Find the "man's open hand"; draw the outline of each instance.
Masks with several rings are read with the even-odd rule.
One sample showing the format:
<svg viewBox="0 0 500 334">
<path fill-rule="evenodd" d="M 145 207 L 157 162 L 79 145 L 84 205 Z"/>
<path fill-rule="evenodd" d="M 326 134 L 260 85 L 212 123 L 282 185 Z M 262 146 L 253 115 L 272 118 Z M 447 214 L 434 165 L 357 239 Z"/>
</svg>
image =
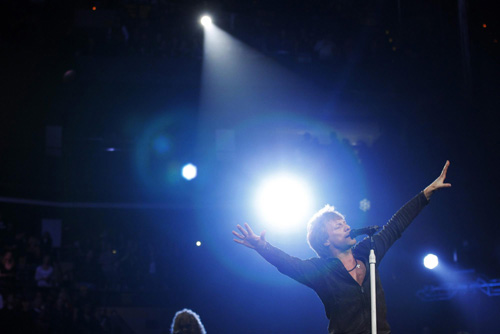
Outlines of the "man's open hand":
<svg viewBox="0 0 500 334">
<path fill-rule="evenodd" d="M 262 232 L 260 236 L 255 234 L 247 223 L 244 223 L 245 228 L 244 228 L 238 224 L 237 227 L 241 234 L 233 230 L 232 234 L 238 238 L 232 239 L 236 242 L 250 248 L 254 249 L 266 246 L 265 231 Z"/>
</svg>

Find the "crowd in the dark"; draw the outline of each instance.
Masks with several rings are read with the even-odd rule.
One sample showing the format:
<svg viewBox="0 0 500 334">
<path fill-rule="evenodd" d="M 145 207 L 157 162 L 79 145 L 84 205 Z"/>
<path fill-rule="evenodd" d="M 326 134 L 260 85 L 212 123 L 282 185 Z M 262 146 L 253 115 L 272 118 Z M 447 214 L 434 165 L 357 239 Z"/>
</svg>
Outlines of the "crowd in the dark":
<svg viewBox="0 0 500 334">
<path fill-rule="evenodd" d="M 54 247 L 50 232 L 41 234 L 5 221 L 0 216 L 0 245 L 2 246 L 0 272 L 0 321 L 3 333 L 121 333 L 123 328 L 122 322 L 110 306 L 109 293 L 157 291 L 162 289 L 157 278 L 154 244 L 132 237 L 124 241 L 101 232 L 94 238 L 77 238 L 69 244 Z"/>
</svg>

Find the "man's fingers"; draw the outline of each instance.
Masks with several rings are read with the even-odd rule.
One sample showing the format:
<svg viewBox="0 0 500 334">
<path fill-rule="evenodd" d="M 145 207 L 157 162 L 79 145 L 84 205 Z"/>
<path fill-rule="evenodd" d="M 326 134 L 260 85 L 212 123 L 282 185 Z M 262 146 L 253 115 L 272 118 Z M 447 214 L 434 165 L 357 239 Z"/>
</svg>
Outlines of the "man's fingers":
<svg viewBox="0 0 500 334">
<path fill-rule="evenodd" d="M 242 235 L 233 230 L 232 233 L 232 234 L 241 239 L 242 239 L 246 238 Z"/>
<path fill-rule="evenodd" d="M 447 171 L 451 161 L 447 160 L 440 176 L 438 179 L 439 180 L 441 184 L 440 188 L 447 187 L 451 187 L 451 184 L 449 183 L 444 183 L 444 182 L 446 178 Z"/>
<path fill-rule="evenodd" d="M 450 164 L 449 160 L 447 160 L 443 168 L 441 175 L 442 176 L 446 177 L 447 170 Z"/>
<path fill-rule="evenodd" d="M 252 229 L 251 228 L 248 224 L 249 223 L 244 223 L 244 225 L 250 235 L 253 235 L 254 234 Z"/>
<path fill-rule="evenodd" d="M 241 232 L 244 236 L 247 236 L 248 232 L 247 231 L 242 228 L 244 227 L 241 227 L 238 223 L 237 227 Z"/>
<path fill-rule="evenodd" d="M 237 243 L 253 249 L 254 249 L 256 248 L 247 242 L 243 240 L 235 239 L 232 240 L 235 241 Z"/>
<path fill-rule="evenodd" d="M 237 239 L 234 239 L 232 240 L 239 244 L 241 244 L 247 246 L 248 246 L 248 243 L 245 243 L 245 241 Z"/>
</svg>

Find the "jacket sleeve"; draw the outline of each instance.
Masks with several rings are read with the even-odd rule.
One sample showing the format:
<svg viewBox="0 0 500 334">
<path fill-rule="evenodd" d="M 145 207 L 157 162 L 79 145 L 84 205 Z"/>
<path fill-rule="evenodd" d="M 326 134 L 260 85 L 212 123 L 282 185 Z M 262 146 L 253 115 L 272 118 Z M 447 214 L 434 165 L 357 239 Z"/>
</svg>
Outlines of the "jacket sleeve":
<svg viewBox="0 0 500 334">
<path fill-rule="evenodd" d="M 266 246 L 257 249 L 257 252 L 267 261 L 278 269 L 278 271 L 307 286 L 312 287 L 319 274 L 318 266 L 314 261 L 320 259 L 313 259 L 303 260 L 292 256 L 266 242 Z"/>
<path fill-rule="evenodd" d="M 405 230 L 421 211 L 429 202 L 423 193 L 421 192 L 413 198 L 397 211 L 387 223 L 383 227 L 383 229 L 374 236 L 375 248 L 375 252 L 377 259 L 377 264 L 380 262 L 388 250 L 394 243 L 398 239 L 399 239 Z M 356 246 L 356 252 L 362 254 L 368 258 L 370 247 L 370 239 L 367 237 Z"/>
</svg>

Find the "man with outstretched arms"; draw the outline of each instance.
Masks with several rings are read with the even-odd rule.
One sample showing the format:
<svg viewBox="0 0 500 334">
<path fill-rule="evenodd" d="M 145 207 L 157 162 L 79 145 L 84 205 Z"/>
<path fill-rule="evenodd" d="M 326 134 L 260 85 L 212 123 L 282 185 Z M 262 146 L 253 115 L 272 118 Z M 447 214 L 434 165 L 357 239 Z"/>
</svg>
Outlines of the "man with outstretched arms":
<svg viewBox="0 0 500 334">
<path fill-rule="evenodd" d="M 350 235 L 351 228 L 346 222 L 344 216 L 331 206 L 327 205 L 313 216 L 308 223 L 307 241 L 318 257 L 304 260 L 291 256 L 268 243 L 265 238 L 265 230 L 259 235 L 255 234 L 247 223 L 243 226 L 237 225 L 239 232 L 233 231 L 237 243 L 256 250 L 260 255 L 284 274 L 313 289 L 324 304 L 326 315 L 329 320 L 328 330 L 330 334 L 369 334 L 371 321 L 370 304 L 370 273 L 369 262 L 370 242 L 369 237 L 358 243 Z M 439 177 L 396 212 L 393 216 L 374 237 L 374 248 L 378 266 L 388 250 L 426 205 L 434 192 L 442 188 L 448 188 L 452 185 L 444 182 L 450 162 L 447 161 Z M 376 274 L 377 332 L 381 334 L 391 333 L 386 317 L 386 306 L 384 293 L 378 272 Z"/>
</svg>

